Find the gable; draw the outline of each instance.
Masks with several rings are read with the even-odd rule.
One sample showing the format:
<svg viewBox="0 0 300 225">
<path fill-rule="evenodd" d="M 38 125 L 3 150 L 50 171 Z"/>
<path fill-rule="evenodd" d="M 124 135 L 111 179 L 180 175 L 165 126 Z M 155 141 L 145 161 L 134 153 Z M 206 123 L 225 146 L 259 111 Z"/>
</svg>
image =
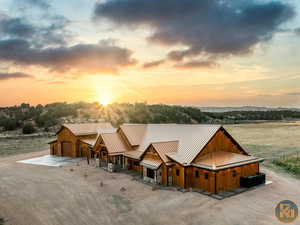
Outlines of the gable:
<svg viewBox="0 0 300 225">
<path fill-rule="evenodd" d="M 93 151 L 99 151 L 101 146 L 100 145 L 104 144 L 103 140 L 101 136 L 102 135 L 99 135 L 94 146 L 93 147 Z"/>
<path fill-rule="evenodd" d="M 151 144 L 146 150 L 141 157 L 141 160 L 148 159 L 163 161 L 156 150 L 155 149 Z"/>
<path fill-rule="evenodd" d="M 200 160 L 200 158 L 207 154 L 215 152 L 228 152 L 245 155 L 249 155 L 248 154 L 229 134 L 224 128 L 220 128 L 212 138 L 194 159 L 193 162 L 196 162 Z"/>
<path fill-rule="evenodd" d="M 77 140 L 77 138 L 68 128 L 64 127 L 63 126 L 57 134 L 57 139 L 60 140 Z"/>
</svg>

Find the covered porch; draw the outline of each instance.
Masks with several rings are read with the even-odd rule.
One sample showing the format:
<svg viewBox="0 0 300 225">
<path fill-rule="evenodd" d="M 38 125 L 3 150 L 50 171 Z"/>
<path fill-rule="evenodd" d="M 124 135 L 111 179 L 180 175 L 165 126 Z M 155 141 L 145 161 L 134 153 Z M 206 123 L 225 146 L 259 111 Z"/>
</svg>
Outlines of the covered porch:
<svg viewBox="0 0 300 225">
<path fill-rule="evenodd" d="M 147 182 L 155 184 L 161 184 L 162 182 L 162 173 L 161 169 L 162 161 L 158 160 L 150 159 L 143 159 L 140 164 L 143 168 L 142 172 L 143 178 L 144 181 Z"/>
</svg>

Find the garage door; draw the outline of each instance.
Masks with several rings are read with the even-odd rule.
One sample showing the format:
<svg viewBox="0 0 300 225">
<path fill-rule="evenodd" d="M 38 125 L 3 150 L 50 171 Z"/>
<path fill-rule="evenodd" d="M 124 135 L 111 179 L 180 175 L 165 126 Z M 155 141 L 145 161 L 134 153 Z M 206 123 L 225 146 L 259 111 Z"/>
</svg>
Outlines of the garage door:
<svg viewBox="0 0 300 225">
<path fill-rule="evenodd" d="M 70 142 L 63 142 L 62 145 L 62 156 L 67 156 L 72 157 L 72 143 Z"/>
</svg>

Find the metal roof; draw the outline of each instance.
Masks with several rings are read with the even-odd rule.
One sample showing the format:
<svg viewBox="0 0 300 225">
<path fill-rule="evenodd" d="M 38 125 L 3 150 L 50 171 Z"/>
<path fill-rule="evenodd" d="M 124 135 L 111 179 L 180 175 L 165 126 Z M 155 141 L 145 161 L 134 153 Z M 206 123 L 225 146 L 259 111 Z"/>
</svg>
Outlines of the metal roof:
<svg viewBox="0 0 300 225">
<path fill-rule="evenodd" d="M 153 169 L 155 170 L 159 168 L 162 163 L 162 161 L 149 159 L 145 159 L 141 161 L 140 165 L 144 166 L 148 168 Z"/>
<path fill-rule="evenodd" d="M 63 124 L 62 127 L 65 127 L 70 130 L 73 134 L 77 136 L 84 135 L 89 135 L 101 133 L 101 132 L 114 129 L 110 123 L 78 123 L 76 124 Z"/>
<path fill-rule="evenodd" d="M 178 146 L 178 141 L 169 141 L 167 142 L 158 142 L 152 143 L 152 145 L 158 153 L 160 157 L 161 157 L 165 164 L 166 163 L 171 161 L 166 155 L 166 153 L 175 152 L 177 152 Z"/>
<path fill-rule="evenodd" d="M 252 156 L 234 153 L 230 152 L 220 151 L 219 152 L 215 152 L 209 153 L 201 157 L 198 161 L 193 163 L 192 165 L 199 167 L 215 170 L 218 170 L 226 168 L 233 167 L 239 165 L 247 164 L 256 162 L 263 161 L 263 159 Z"/>
<path fill-rule="evenodd" d="M 125 152 L 129 150 L 125 142 L 126 141 L 122 139 L 119 133 L 115 132 L 113 133 L 104 133 L 100 134 L 105 145 L 107 149 L 108 153 L 112 154 L 117 153 L 121 153 Z"/>
<path fill-rule="evenodd" d="M 124 156 L 125 156 L 136 159 L 140 159 L 140 158 L 143 153 L 142 151 L 132 150 L 134 151 L 130 151 L 124 152 Z"/>
<path fill-rule="evenodd" d="M 97 138 L 97 137 L 93 138 L 80 138 L 80 142 L 81 141 L 92 146 L 94 146 L 95 142 L 96 144 Z"/>
<path fill-rule="evenodd" d="M 151 143 L 162 142 L 178 141 L 177 151 L 172 151 L 164 154 L 168 156 L 172 159 L 184 165 L 189 165 L 196 156 L 203 148 L 221 127 L 220 125 L 204 125 L 194 124 L 196 125 L 178 124 L 125 124 L 120 127 L 132 145 L 138 145 L 136 150 L 144 152 Z"/>
</svg>

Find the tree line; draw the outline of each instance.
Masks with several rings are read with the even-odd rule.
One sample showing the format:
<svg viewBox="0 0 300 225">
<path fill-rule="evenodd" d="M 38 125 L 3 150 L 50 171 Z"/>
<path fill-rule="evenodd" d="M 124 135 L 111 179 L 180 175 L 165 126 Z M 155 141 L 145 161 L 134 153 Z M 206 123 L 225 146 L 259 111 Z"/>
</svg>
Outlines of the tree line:
<svg viewBox="0 0 300 225">
<path fill-rule="evenodd" d="M 105 107 L 96 102 L 94 103 L 79 102 L 69 104 L 65 102 L 60 102 L 44 105 L 38 105 L 34 106 L 24 103 L 18 106 L 0 108 L 0 127 L 3 130 L 13 130 L 22 128 L 24 133 L 31 133 L 38 129 L 43 129 L 46 131 L 51 127 L 58 125 L 65 122 L 103 121 L 110 122 L 115 126 L 125 123 L 179 123 L 186 124 L 209 123 L 239 123 L 257 120 L 287 120 L 300 118 L 300 112 L 288 110 L 280 111 L 239 111 L 211 113 L 212 112 L 202 112 L 198 107 L 171 105 L 157 104 L 137 103 L 133 104 L 127 103 L 115 103 Z"/>
</svg>

